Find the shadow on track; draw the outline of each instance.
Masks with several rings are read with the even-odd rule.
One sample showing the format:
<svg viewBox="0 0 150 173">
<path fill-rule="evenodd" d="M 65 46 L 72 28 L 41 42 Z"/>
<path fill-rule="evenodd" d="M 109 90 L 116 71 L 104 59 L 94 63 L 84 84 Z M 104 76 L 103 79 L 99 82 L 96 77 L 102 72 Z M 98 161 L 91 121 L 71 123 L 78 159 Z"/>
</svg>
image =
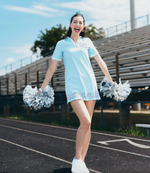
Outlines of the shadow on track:
<svg viewBox="0 0 150 173">
<path fill-rule="evenodd" d="M 71 168 L 61 168 L 63 169 L 54 170 L 53 173 L 71 173 Z"/>
</svg>

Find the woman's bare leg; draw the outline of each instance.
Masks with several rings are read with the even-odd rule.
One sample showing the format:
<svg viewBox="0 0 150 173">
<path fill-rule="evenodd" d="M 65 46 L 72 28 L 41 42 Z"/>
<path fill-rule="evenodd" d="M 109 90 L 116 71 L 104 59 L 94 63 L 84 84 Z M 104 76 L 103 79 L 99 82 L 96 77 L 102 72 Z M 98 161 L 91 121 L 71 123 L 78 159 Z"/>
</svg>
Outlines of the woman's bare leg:
<svg viewBox="0 0 150 173">
<path fill-rule="evenodd" d="M 85 139 L 82 151 L 82 159 L 84 162 L 88 149 L 91 138 L 91 129 L 89 128 L 88 132 Z M 92 100 L 88 101 L 85 101 L 85 104 L 89 113 L 91 120 L 92 122 L 92 119 L 94 108 L 96 101 L 97 100 Z"/>
<path fill-rule="evenodd" d="M 84 163 L 85 159 L 88 149 L 91 138 L 91 129 L 89 129 L 84 142 L 82 150 L 82 153 L 81 156 L 82 154 L 81 159 Z"/>
<path fill-rule="evenodd" d="M 74 111 L 78 117 L 80 122 L 80 125 L 77 131 L 76 138 L 76 153 L 75 158 L 78 159 L 82 160 L 82 153 L 84 142 L 86 138 L 86 137 L 91 125 L 91 119 L 89 113 L 85 104 L 83 100 L 78 100 L 80 99 L 76 100 L 75 100 L 71 102 L 70 103 Z"/>
</svg>

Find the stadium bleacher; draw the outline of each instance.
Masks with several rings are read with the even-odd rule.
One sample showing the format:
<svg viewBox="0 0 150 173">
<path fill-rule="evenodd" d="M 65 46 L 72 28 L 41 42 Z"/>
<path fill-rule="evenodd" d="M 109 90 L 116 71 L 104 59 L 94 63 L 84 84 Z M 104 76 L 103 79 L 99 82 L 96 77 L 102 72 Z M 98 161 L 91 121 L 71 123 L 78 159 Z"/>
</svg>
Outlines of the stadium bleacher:
<svg viewBox="0 0 150 173">
<path fill-rule="evenodd" d="M 132 87 L 140 88 L 150 86 L 150 25 L 144 27 L 133 30 L 132 31 L 106 38 L 94 41 L 94 43 L 100 54 L 106 63 L 108 67 L 110 73 L 113 79 L 116 80 L 116 73 L 115 56 L 118 52 L 119 56 L 119 75 L 123 83 L 128 79 Z M 21 95 L 24 88 L 27 84 L 34 86 L 40 87 L 45 77 L 46 72 L 51 62 L 51 56 L 49 56 L 36 61 L 29 64 L 0 77 L 0 81 L 1 87 L 0 86 L 1 95 L 11 94 L 15 94 L 16 92 Z M 64 68 L 63 59 L 58 65 L 57 69 L 50 84 L 54 89 L 57 92 L 61 91 L 65 91 L 65 81 L 64 74 L 65 68 Z M 98 86 L 104 76 L 97 63 L 94 58 L 91 58 L 91 64 L 93 68 L 96 78 Z"/>
<path fill-rule="evenodd" d="M 131 87 L 142 87 L 149 86 L 150 84 L 149 78 L 150 74 L 150 63 L 149 65 L 150 57 L 150 27 L 149 25 L 144 27 L 136 29 L 130 32 L 125 33 L 120 35 L 104 39 L 99 41 L 99 40 L 95 41 L 94 43 L 98 50 L 102 58 L 103 58 L 107 65 L 111 75 L 114 79 L 116 79 L 115 58 L 115 54 L 119 53 L 119 75 L 123 82 L 127 80 L 129 80 Z M 101 72 L 95 72 L 95 74 L 97 78 L 97 82 L 101 81 L 103 77 L 103 73 Z M 96 62 L 92 58 L 92 64 L 94 71 L 98 68 Z"/>
</svg>

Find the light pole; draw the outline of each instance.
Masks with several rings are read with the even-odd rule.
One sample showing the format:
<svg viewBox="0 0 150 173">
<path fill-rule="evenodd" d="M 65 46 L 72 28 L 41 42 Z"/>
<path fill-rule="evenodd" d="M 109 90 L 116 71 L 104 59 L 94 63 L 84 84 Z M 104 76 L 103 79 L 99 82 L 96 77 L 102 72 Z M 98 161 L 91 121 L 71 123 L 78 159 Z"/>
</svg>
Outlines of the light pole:
<svg viewBox="0 0 150 173">
<path fill-rule="evenodd" d="M 131 30 L 136 29 L 136 25 L 135 14 L 135 5 L 134 0 L 130 0 L 130 18 L 131 26 Z"/>
</svg>

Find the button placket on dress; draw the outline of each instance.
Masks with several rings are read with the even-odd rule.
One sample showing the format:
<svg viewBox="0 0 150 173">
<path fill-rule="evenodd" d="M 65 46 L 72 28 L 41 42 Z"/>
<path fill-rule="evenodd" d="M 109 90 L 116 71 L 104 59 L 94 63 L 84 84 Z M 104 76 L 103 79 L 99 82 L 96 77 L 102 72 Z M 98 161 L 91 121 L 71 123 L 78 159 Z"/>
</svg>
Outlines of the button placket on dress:
<svg viewBox="0 0 150 173">
<path fill-rule="evenodd" d="M 81 36 L 78 40 L 77 43 L 73 42 L 75 41 L 69 37 L 68 37 L 72 42 L 76 48 L 77 47 L 80 45 L 78 43 L 81 38 Z"/>
<path fill-rule="evenodd" d="M 95 90 L 88 92 L 85 93 L 85 91 L 81 92 L 83 91 L 73 91 L 67 94 L 67 104 L 73 100 L 79 99 L 88 100 L 99 100 L 100 98 L 97 90 L 93 91 Z M 81 36 L 75 44 L 74 40 L 69 37 L 67 38 L 72 41 L 69 43 L 72 44 L 70 43 L 74 44 L 70 47 L 74 47 L 73 46 L 76 48 L 86 48 L 87 50 L 87 45 L 86 43 L 82 43 L 83 42 L 84 42 L 83 36 L 82 38 Z M 81 43 L 83 44 L 85 45 L 80 45 Z"/>
</svg>

